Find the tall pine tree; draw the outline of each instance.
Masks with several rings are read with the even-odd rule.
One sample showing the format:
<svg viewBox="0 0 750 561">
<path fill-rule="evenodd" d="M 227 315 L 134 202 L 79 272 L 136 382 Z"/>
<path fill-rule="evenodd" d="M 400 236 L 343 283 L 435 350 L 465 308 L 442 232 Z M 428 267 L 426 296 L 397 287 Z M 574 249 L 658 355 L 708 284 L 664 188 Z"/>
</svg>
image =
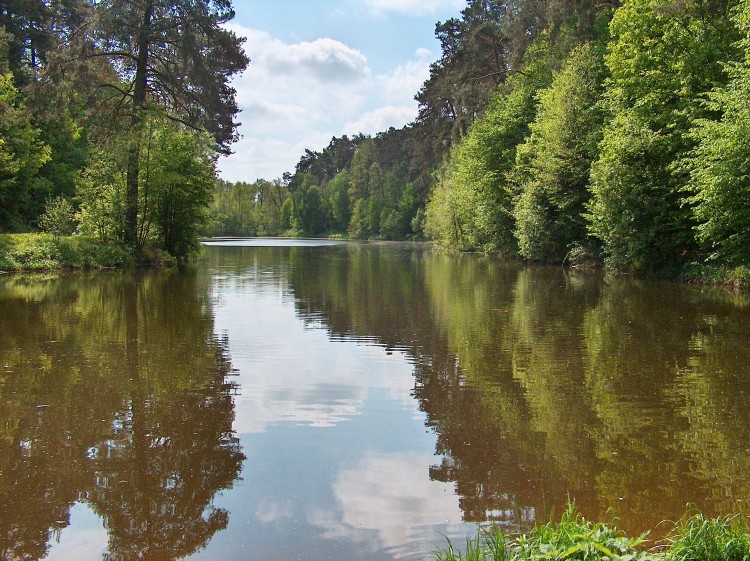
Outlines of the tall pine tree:
<svg viewBox="0 0 750 561">
<path fill-rule="evenodd" d="M 121 109 L 119 114 L 130 121 L 125 212 L 126 216 L 125 236 L 130 245 L 137 245 L 138 197 L 142 131 L 145 111 L 153 110 L 193 128 L 207 131 L 212 135 L 220 152 L 228 154 L 230 144 L 237 139 L 235 118 L 239 110 L 235 100 L 235 91 L 230 84 L 231 76 L 245 69 L 249 61 L 242 49 L 242 41 L 224 25 L 234 17 L 230 0 L 209 0 L 198 2 L 187 0 L 105 0 L 95 4 L 93 22 L 89 30 L 88 56 L 105 56 L 117 71 L 119 82 L 96 85 L 111 90 Z"/>
</svg>

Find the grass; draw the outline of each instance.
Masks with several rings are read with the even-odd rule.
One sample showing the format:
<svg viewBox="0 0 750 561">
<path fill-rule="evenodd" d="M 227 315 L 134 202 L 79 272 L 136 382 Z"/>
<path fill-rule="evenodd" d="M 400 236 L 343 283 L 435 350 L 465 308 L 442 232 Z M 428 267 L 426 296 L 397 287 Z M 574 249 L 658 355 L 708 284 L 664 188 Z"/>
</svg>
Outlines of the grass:
<svg viewBox="0 0 750 561">
<path fill-rule="evenodd" d="M 449 539 L 447 547 L 436 549 L 435 557 L 437 561 L 661 561 L 750 561 L 750 532 L 744 518 L 740 516 L 708 519 L 699 513 L 688 516 L 676 524 L 666 539 L 650 548 L 646 547 L 646 534 L 633 538 L 626 537 L 614 527 L 606 524 L 589 522 L 570 504 L 558 522 L 538 523 L 527 533 L 508 534 L 496 527 L 480 528 L 475 536 L 468 539 L 461 552 Z"/>
<path fill-rule="evenodd" d="M 667 541 L 665 557 L 667 561 L 711 561 L 715 560 L 732 561 L 750 561 L 750 533 L 744 517 L 740 515 L 710 519 L 704 517 L 701 513 L 697 513 L 678 523 Z"/>
<path fill-rule="evenodd" d="M 122 244 L 114 242 L 101 242 L 92 238 L 78 236 L 57 238 L 48 234 L 1 234 L 0 239 L 0 271 L 36 271 L 101 268 L 112 267 L 122 268 L 135 265 L 137 261 L 132 251 Z"/>
</svg>

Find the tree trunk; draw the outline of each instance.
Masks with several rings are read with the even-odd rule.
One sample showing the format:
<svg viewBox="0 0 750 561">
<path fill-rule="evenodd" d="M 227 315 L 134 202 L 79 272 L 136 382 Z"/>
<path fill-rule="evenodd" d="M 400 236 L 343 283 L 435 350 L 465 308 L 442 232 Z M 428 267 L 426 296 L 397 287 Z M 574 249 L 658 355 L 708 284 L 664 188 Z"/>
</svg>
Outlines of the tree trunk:
<svg viewBox="0 0 750 561">
<path fill-rule="evenodd" d="M 143 19 L 143 24 L 138 37 L 137 46 L 137 57 L 131 120 L 131 134 L 128 151 L 128 160 L 126 182 L 126 195 L 125 212 L 126 216 L 125 233 L 126 242 L 133 247 L 138 247 L 138 201 L 140 157 L 143 121 L 143 110 L 146 98 L 147 67 L 149 55 L 150 33 L 151 22 L 153 15 L 153 1 L 149 0 L 146 4 Z"/>
</svg>

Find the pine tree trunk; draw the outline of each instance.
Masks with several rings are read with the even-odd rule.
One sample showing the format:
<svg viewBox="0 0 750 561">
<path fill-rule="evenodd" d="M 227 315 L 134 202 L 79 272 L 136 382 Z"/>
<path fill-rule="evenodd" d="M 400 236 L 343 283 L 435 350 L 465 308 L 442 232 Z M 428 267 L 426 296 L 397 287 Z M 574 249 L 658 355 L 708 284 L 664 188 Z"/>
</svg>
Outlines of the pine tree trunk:
<svg viewBox="0 0 750 561">
<path fill-rule="evenodd" d="M 153 15 L 153 1 L 149 0 L 145 7 L 142 27 L 139 34 L 137 46 L 137 57 L 131 120 L 131 134 L 128 152 L 128 160 L 126 182 L 126 197 L 125 212 L 126 216 L 125 233 L 126 242 L 133 247 L 138 247 L 138 201 L 140 157 L 143 122 L 143 109 L 145 104 L 147 79 L 146 73 L 149 55 L 150 33 L 151 22 Z"/>
</svg>

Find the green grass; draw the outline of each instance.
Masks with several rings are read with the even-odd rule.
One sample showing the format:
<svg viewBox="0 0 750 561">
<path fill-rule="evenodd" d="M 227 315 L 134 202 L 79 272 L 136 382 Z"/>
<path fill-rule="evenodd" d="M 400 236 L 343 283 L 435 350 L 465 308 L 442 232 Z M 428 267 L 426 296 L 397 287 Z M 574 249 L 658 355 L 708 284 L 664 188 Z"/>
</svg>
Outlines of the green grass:
<svg viewBox="0 0 750 561">
<path fill-rule="evenodd" d="M 674 531 L 667 540 L 667 546 L 665 556 L 666 561 L 746 561 L 750 560 L 750 533 L 744 517 L 740 515 L 710 519 L 704 517 L 700 512 L 686 518 L 677 524 Z"/>
<path fill-rule="evenodd" d="M 114 267 L 121 268 L 136 265 L 136 259 L 132 251 L 122 244 L 114 242 L 101 242 L 96 239 L 78 236 L 57 238 L 47 234 L 1 234 L 0 239 L 0 271 L 36 271 Z"/>
<path fill-rule="evenodd" d="M 496 527 L 480 528 L 474 537 L 468 539 L 461 551 L 449 539 L 447 546 L 436 551 L 435 556 L 437 561 L 659 561 L 750 561 L 750 532 L 742 516 L 709 519 L 700 514 L 689 516 L 673 526 L 673 530 L 664 541 L 647 548 L 646 534 L 633 538 L 626 537 L 613 526 L 586 521 L 573 505 L 569 505 L 559 521 L 543 524 L 537 523 L 529 532 L 508 534 Z"/>
</svg>

